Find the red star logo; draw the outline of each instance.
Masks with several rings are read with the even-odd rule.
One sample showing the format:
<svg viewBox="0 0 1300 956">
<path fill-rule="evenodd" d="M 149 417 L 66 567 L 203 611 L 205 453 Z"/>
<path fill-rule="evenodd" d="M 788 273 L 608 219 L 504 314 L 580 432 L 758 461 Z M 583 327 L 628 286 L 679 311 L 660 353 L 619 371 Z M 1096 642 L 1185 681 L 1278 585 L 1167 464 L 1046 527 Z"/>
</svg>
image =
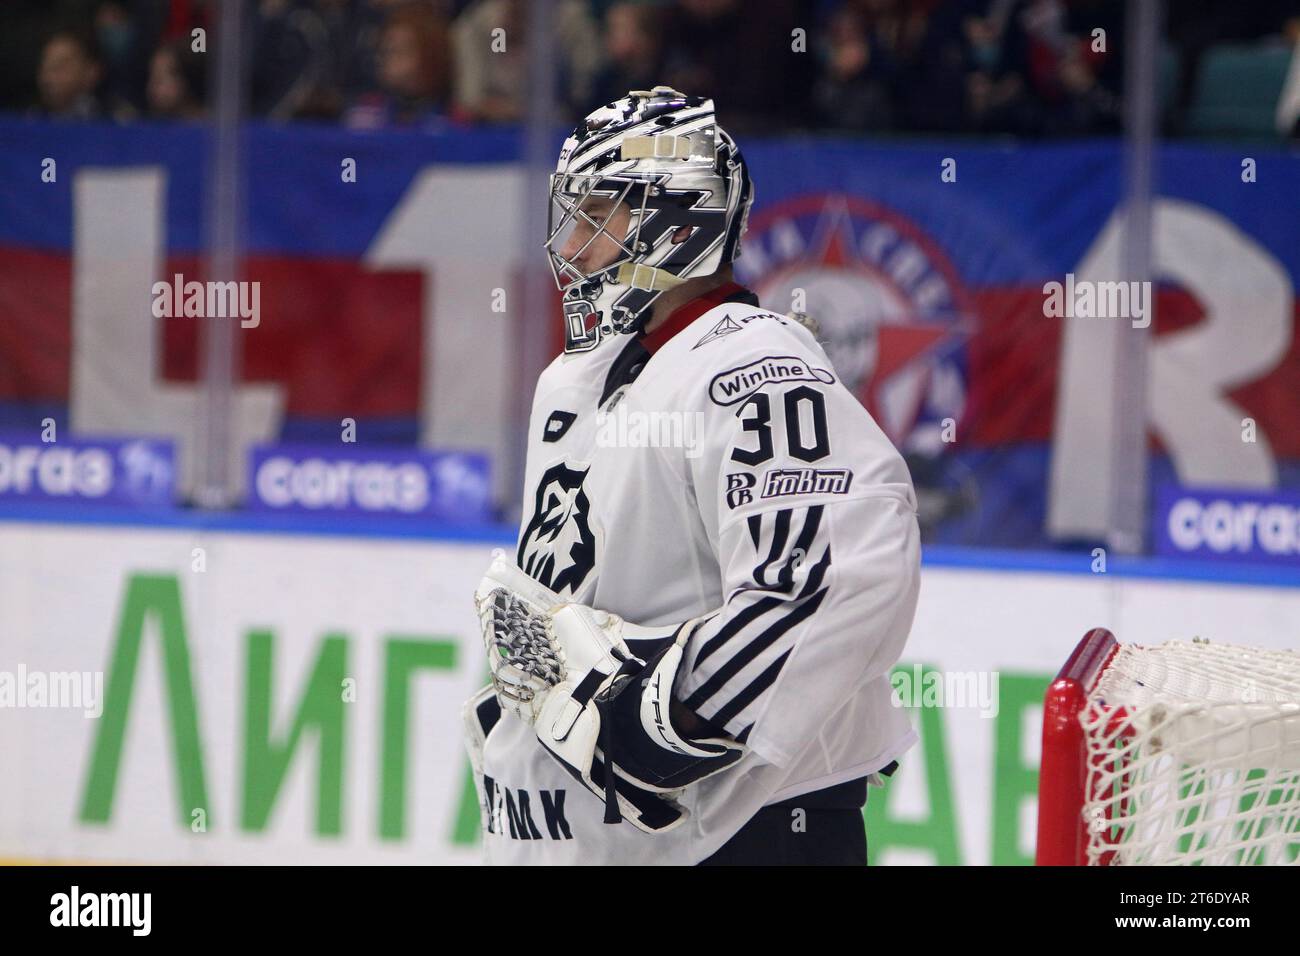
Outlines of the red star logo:
<svg viewBox="0 0 1300 956">
<path fill-rule="evenodd" d="M 863 385 L 861 397 L 871 412 L 879 418 L 880 394 L 894 376 L 911 369 L 918 363 L 925 363 L 935 354 L 956 347 L 969 333 L 964 323 L 931 324 L 908 315 L 881 322 L 877 329 L 877 350 L 876 363 L 869 380 Z M 809 258 L 829 268 L 856 271 L 864 271 L 864 263 L 846 247 L 844 224 L 837 223 L 836 227 L 826 229 L 821 251 Z"/>
</svg>

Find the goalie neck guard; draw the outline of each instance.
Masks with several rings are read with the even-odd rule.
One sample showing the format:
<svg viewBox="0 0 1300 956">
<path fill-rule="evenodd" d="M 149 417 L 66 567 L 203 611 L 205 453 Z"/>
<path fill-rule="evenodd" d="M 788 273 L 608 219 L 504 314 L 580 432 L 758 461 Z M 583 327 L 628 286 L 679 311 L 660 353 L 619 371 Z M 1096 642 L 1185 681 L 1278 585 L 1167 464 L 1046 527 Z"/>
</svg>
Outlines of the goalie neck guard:
<svg viewBox="0 0 1300 956">
<path fill-rule="evenodd" d="M 565 140 L 550 187 L 550 215 L 545 249 L 558 286 L 564 291 L 565 352 L 584 352 L 596 347 L 605 335 L 640 332 L 649 314 L 649 308 L 662 292 L 690 278 L 712 275 L 737 257 L 754 195 L 742 154 L 730 136 L 716 122 L 712 99 L 690 96 L 660 85 L 651 91 L 636 91 L 589 114 Z M 626 204 L 631 212 L 626 235 L 615 235 L 582 207 L 593 197 Z M 601 236 L 619 247 L 614 261 L 585 273 L 575 260 Z M 579 249 L 566 256 L 565 241 L 580 223 L 592 232 Z M 676 244 L 672 238 L 683 226 L 691 230 Z"/>
</svg>

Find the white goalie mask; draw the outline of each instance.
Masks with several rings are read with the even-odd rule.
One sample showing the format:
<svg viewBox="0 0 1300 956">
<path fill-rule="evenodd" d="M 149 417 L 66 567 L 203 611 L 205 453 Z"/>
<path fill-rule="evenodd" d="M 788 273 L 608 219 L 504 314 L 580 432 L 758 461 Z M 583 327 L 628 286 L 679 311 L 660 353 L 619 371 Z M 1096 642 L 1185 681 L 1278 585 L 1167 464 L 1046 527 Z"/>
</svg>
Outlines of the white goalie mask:
<svg viewBox="0 0 1300 956">
<path fill-rule="evenodd" d="M 648 316 L 649 307 L 662 292 L 690 278 L 711 275 L 737 257 L 754 193 L 739 147 L 716 122 L 712 99 L 688 96 L 661 85 L 650 91 L 636 91 L 589 114 L 566 139 L 551 181 L 547 253 L 558 286 L 564 291 L 565 352 L 592 350 L 606 335 L 638 332 Z M 614 235 L 590 209 L 596 199 L 626 204 L 631 212 L 626 235 Z M 586 273 L 575 260 L 602 237 L 619 247 L 614 260 Z M 578 250 L 565 249 L 574 231 L 580 227 L 591 232 Z M 673 241 L 683 226 L 690 230 Z"/>
</svg>

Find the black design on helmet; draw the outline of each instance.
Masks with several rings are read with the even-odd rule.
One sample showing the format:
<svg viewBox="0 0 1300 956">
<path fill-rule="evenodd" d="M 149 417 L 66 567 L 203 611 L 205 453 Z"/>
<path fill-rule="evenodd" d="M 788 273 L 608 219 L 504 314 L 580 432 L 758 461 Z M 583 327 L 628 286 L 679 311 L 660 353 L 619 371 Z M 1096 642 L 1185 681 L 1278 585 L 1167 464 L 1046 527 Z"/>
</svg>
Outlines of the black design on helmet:
<svg viewBox="0 0 1300 956">
<path fill-rule="evenodd" d="M 595 110 L 578 125 L 564 143 L 551 184 L 551 214 L 545 246 L 558 285 L 563 289 L 567 353 L 594 349 L 604 335 L 638 332 L 647 318 L 649 305 L 664 291 L 690 278 L 711 275 L 737 257 L 754 193 L 742 155 L 734 140 L 716 123 L 712 99 L 690 96 L 662 86 L 650 91 L 632 91 L 626 97 Z M 626 236 L 615 236 L 584 207 L 593 197 L 628 205 L 631 215 Z M 617 244 L 619 251 L 614 261 L 587 274 L 573 261 L 601 236 Z M 565 241 L 580 222 L 592 231 L 580 249 L 565 256 Z M 673 243 L 673 237 L 682 226 L 691 229 L 683 241 Z"/>
</svg>

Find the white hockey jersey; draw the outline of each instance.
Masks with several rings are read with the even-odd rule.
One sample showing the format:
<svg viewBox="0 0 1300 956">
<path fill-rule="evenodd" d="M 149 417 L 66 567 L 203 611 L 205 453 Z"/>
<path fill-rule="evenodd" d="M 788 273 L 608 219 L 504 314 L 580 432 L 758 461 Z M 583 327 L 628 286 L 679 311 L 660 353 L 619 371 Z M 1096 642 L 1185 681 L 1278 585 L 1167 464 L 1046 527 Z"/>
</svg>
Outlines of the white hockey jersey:
<svg viewBox="0 0 1300 956">
<path fill-rule="evenodd" d="M 668 625 L 716 612 L 690 639 L 675 688 L 675 697 L 751 749 L 739 763 L 686 789 L 678 798 L 690 817 L 671 831 L 649 835 L 626 823 L 604 824 L 602 801 L 575 783 L 518 718 L 500 715 L 489 688 L 467 710 L 488 862 L 512 864 L 694 864 L 714 853 L 762 806 L 869 775 L 898 758 L 916 739 L 905 712 L 892 704 L 889 674 L 904 648 L 916 604 L 920 557 L 914 493 L 905 463 L 859 401 L 839 382 L 823 349 L 803 325 L 752 304 L 753 296 L 734 284 L 681 308 L 650 337 L 615 336 L 589 352 L 558 357 L 539 378 L 531 416 L 523 517 L 517 552 L 519 567 L 568 599 L 613 612 L 638 625 Z M 631 645 L 643 659 L 654 651 Z"/>
</svg>

